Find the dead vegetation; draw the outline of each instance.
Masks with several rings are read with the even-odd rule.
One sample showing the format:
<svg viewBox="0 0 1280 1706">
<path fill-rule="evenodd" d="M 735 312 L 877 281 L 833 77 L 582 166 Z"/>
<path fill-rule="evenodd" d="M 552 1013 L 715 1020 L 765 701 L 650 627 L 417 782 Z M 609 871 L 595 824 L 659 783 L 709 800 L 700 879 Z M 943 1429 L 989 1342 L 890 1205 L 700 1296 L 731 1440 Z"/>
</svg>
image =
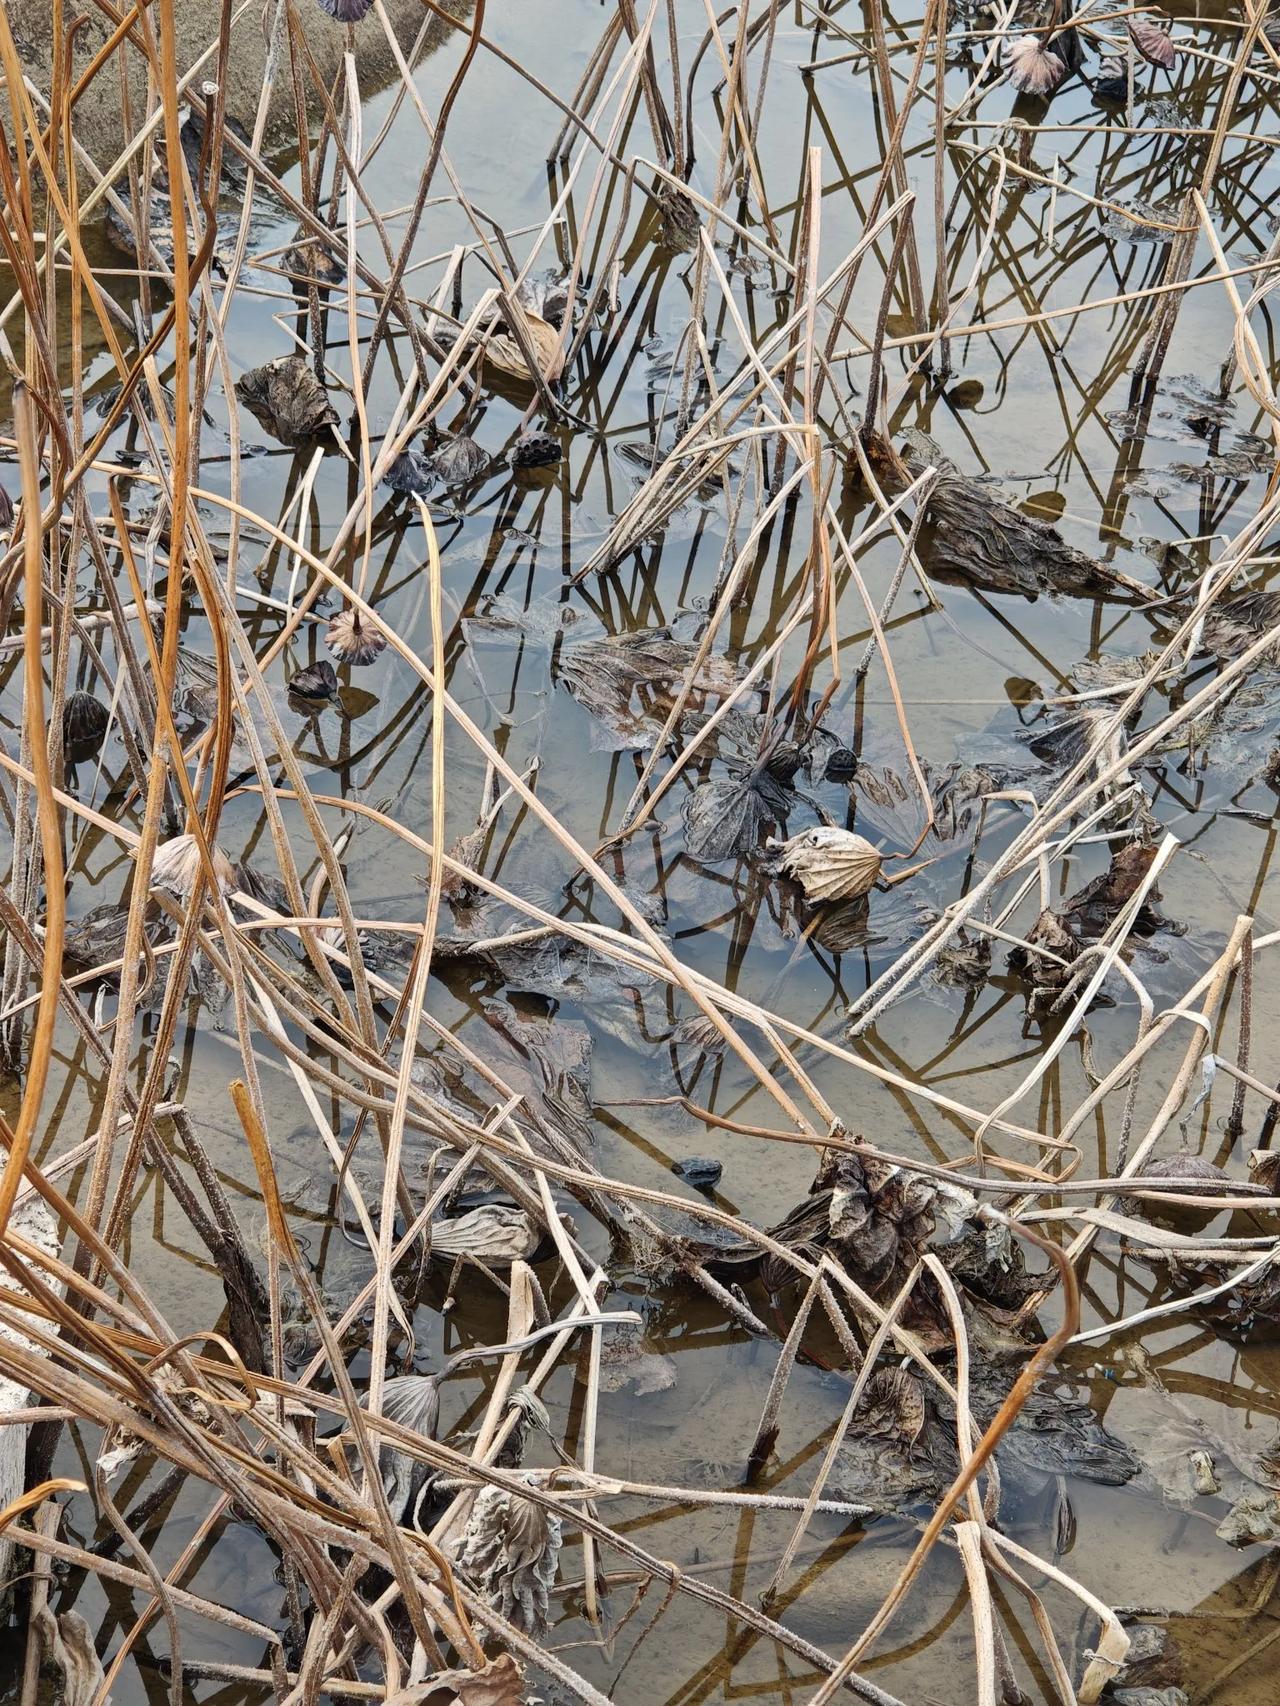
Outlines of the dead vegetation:
<svg viewBox="0 0 1280 1706">
<path fill-rule="evenodd" d="M 978 1701 L 1218 1700 L 1271 1646 L 1269 1551 L 1219 1660 L 1169 1630 L 1195 1608 L 1152 1598 L 1150 1530 L 1135 1518 L 1122 1594 L 1076 1565 L 1078 1484 L 1172 1511 L 1217 1547 L 1280 1543 L 1275 1390 L 1230 1358 L 1277 1335 L 1273 926 L 1264 879 L 1225 831 L 1274 827 L 1280 424 L 1267 298 L 1280 280 L 1280 239 L 1262 226 L 1279 55 L 1262 5 L 1194 25 L 1126 7 L 752 4 L 548 5 L 597 32 L 551 83 L 502 8 L 423 6 L 451 40 L 373 107 L 360 84 L 360 33 L 390 28 L 379 0 L 319 0 L 352 34 L 340 83 L 324 85 L 306 46 L 311 0 L 213 7 L 205 62 L 178 66 L 170 7 L 102 5 L 112 44 L 80 71 L 71 13 L 53 5 L 54 86 L 32 86 L 4 14 L 0 347 L 13 388 L 0 491 L 0 1138 L 0 1553 L 24 1643 L 14 1699 L 35 1706 L 42 1660 L 72 1706 L 216 1682 L 265 1696 L 470 1706 L 755 1694 Z M 546 140 L 548 207 L 520 227 L 491 213 L 454 155 L 512 101 Z M 150 97 L 120 158 L 96 161 L 76 137 L 76 100 L 127 55 L 145 59 Z M 1017 470 L 985 435 L 982 382 L 1016 390 L 1015 360 L 1043 371 Z M 260 110 L 243 130 L 224 112 L 227 37 L 262 22 L 269 45 Z M 1167 372 L 1189 295 L 1217 315 L 1209 386 Z M 674 1390 L 663 1478 L 638 1473 L 627 1420 Z M 837 77 L 874 145 L 851 167 L 818 92 Z M 263 156 L 266 111 L 281 91 L 299 118 L 292 159 Z M 410 203 L 383 204 L 385 150 L 412 138 Z M 1213 1373 L 1188 1376 L 1148 1328 L 1214 1347 Z M 815 1637 L 813 1606 L 833 1581 L 838 1615 Z M 1139 467 L 1161 441 L 1201 460 Z M 1086 324 L 1088 384 L 1068 344 Z"/>
</svg>

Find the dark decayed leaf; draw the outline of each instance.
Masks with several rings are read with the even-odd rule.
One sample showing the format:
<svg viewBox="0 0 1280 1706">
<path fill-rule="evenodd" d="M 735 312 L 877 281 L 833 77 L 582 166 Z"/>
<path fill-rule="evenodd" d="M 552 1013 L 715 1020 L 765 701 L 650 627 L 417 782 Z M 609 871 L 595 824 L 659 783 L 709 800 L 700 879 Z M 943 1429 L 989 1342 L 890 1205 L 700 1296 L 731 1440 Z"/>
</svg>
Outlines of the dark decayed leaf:
<svg viewBox="0 0 1280 1706">
<path fill-rule="evenodd" d="M 940 577 L 951 576 L 989 590 L 1035 597 L 1044 592 L 1090 597 L 1127 597 L 1148 600 L 1152 595 L 1143 586 L 1069 545 L 1055 528 L 1027 517 L 974 481 L 943 476 L 929 490 L 923 545 L 927 569 Z"/>
<path fill-rule="evenodd" d="M 1042 912 L 1026 938 L 1028 948 L 1014 948 L 1008 956 L 1009 969 L 1031 981 L 1037 992 L 1054 994 L 1061 990 L 1071 975 L 1071 968 L 1081 951 L 1080 942 L 1057 912 L 1047 909 Z"/>
<path fill-rule="evenodd" d="M 699 784 L 685 799 L 682 809 L 686 850 L 692 858 L 702 863 L 715 863 L 741 857 L 757 847 L 764 824 L 782 824 L 792 803 L 792 796 L 764 766 L 742 775 L 733 775 Z"/>
<path fill-rule="evenodd" d="M 1100 936 L 1131 900 L 1145 879 L 1156 856 L 1157 848 L 1140 842 L 1132 842 L 1121 847 L 1113 854 L 1108 870 L 1089 882 L 1067 901 L 1063 909 L 1063 918 L 1079 937 L 1087 939 Z M 1158 929 L 1170 927 L 1169 921 L 1161 916 L 1153 904 L 1161 898 L 1158 887 L 1152 886 L 1148 891 L 1134 924 L 1135 934 L 1148 936 Z"/>
<path fill-rule="evenodd" d="M 266 429 L 285 444 L 295 444 L 327 434 L 338 424 L 338 415 L 305 359 L 298 355 L 285 355 L 248 371 L 236 381 L 235 388 L 238 397 Z"/>
<path fill-rule="evenodd" d="M 923 1389 L 919 1379 L 905 1369 L 881 1369 L 871 1376 L 865 1387 L 856 1412 L 854 1425 L 869 1435 L 896 1441 L 910 1450 L 920 1438 L 926 1423 L 926 1407 Z"/>
<path fill-rule="evenodd" d="M 1252 589 L 1215 605 L 1205 617 L 1202 642 L 1205 650 L 1225 661 L 1239 656 L 1272 629 L 1280 626 L 1280 591 Z M 1274 664 L 1280 657 L 1280 638 L 1260 661 Z"/>
<path fill-rule="evenodd" d="M 586 641 L 564 648 L 557 659 L 555 675 L 601 727 L 600 736 L 592 741 L 604 750 L 644 749 L 654 741 L 674 703 L 675 694 L 692 666 L 696 654 L 692 645 L 673 639 L 666 629 L 655 629 Z M 704 660 L 692 682 L 696 692 L 728 693 L 736 679 L 732 666 L 721 656 L 713 655 Z"/>
<path fill-rule="evenodd" d="M 458 435 L 437 446 L 433 458 L 438 476 L 447 485 L 462 485 L 476 478 L 488 468 L 491 458 L 475 439 L 462 435 Z"/>
<path fill-rule="evenodd" d="M 129 909 L 113 901 L 95 907 L 67 926 L 63 943 L 64 966 L 68 975 L 76 975 L 119 960 L 125 947 Z M 152 946 L 162 938 L 167 922 L 158 908 L 148 907 L 144 920 L 143 935 Z M 118 970 L 105 975 L 113 982 L 118 978 Z"/>
<path fill-rule="evenodd" d="M 338 696 L 338 683 L 334 667 L 326 660 L 319 660 L 315 663 L 304 667 L 295 672 L 288 681 L 288 691 L 292 697 L 312 707 L 324 706 L 335 702 Z"/>
<path fill-rule="evenodd" d="M 397 495 L 427 496 L 437 484 L 437 470 L 432 458 L 421 452 L 411 448 L 404 451 L 391 462 L 382 476 L 382 483 Z"/>
<path fill-rule="evenodd" d="M 67 760 L 79 763 L 96 752 L 105 736 L 110 720 L 109 709 L 90 693 L 78 690 L 67 698 L 63 711 L 63 743 Z"/>
<path fill-rule="evenodd" d="M 1088 775 L 1099 776 L 1123 759 L 1128 747 L 1128 737 L 1123 725 L 1113 727 L 1115 706 L 1110 704 L 1084 703 L 1069 708 L 1052 710 L 1047 725 L 1021 734 L 1035 756 L 1057 773 L 1061 773 L 1072 767 L 1087 755 L 1092 755 Z M 1108 783 L 1109 792 L 1115 793 L 1128 786 L 1132 779 L 1128 770 L 1123 770 Z"/>
<path fill-rule="evenodd" d="M 711 1191 L 719 1184 L 723 1170 L 723 1163 L 713 1158 L 694 1156 L 680 1159 L 672 1163 L 671 1171 L 698 1190 Z"/>
</svg>

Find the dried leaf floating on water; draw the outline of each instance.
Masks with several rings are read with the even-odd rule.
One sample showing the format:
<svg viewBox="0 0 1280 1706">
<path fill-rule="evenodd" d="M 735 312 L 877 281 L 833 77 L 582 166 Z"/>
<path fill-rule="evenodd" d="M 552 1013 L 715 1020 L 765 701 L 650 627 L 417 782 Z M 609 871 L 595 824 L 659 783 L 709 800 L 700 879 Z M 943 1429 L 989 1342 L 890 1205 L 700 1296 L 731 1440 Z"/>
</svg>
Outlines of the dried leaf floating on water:
<svg viewBox="0 0 1280 1706">
<path fill-rule="evenodd" d="M 879 878 L 883 863 L 881 854 L 861 835 L 833 826 L 815 826 L 800 833 L 776 848 L 776 863 L 781 872 L 799 883 L 807 899 L 816 902 L 829 902 L 853 899 L 867 894 Z"/>
<path fill-rule="evenodd" d="M 236 394 L 264 427 L 285 444 L 303 443 L 329 433 L 337 426 L 339 418 L 324 389 L 304 358 L 298 355 L 285 355 L 246 372 L 235 383 Z"/>
<path fill-rule="evenodd" d="M 559 378 L 562 365 L 559 330 L 531 308 L 524 308 L 524 321 L 532 354 L 538 365 L 542 378 L 549 384 Z M 484 362 L 525 383 L 532 383 L 532 376 L 520 342 L 510 329 L 495 329 L 483 338 Z"/>
<path fill-rule="evenodd" d="M 110 1706 L 110 1696 L 101 1694 L 106 1679 L 103 1666 L 96 1653 L 91 1630 L 86 1620 L 79 1612 L 72 1610 L 56 1614 L 45 1604 L 32 1614 L 46 1659 L 61 1674 L 63 1706 Z"/>
<path fill-rule="evenodd" d="M 1007 64 L 1009 80 L 1013 87 L 1023 92 L 1040 95 L 1051 93 L 1065 77 L 1068 69 L 1065 59 L 1037 35 L 1027 34 L 1017 38 L 1007 49 Z"/>
<path fill-rule="evenodd" d="M 1178 54 L 1167 30 L 1146 14 L 1135 14 L 1126 19 L 1126 24 L 1130 38 L 1142 57 L 1158 68 L 1169 69 L 1175 64 Z"/>
<path fill-rule="evenodd" d="M 410 1374 L 391 1378 L 384 1383 L 381 1404 L 381 1415 L 429 1440 L 435 1439 L 439 1416 L 439 1383 L 434 1376 Z M 383 1485 L 393 1519 L 401 1523 L 412 1520 L 419 1496 L 431 1471 L 425 1463 L 388 1443 L 383 1444 Z"/>
<path fill-rule="evenodd" d="M 543 1231 L 523 1209 L 500 1204 L 486 1204 L 458 1216 L 443 1218 L 434 1222 L 431 1231 L 432 1254 L 449 1257 L 469 1257 L 487 1266 L 508 1267 L 517 1260 L 527 1260 L 535 1254 L 543 1239 Z"/>
<path fill-rule="evenodd" d="M 1231 1192 L 1236 1183 L 1225 1170 L 1201 1156 L 1194 1155 L 1184 1150 L 1169 1156 L 1149 1158 L 1138 1172 L 1137 1179 L 1173 1179 L 1187 1181 L 1196 1187 L 1193 1194 L 1204 1197 L 1203 1207 L 1182 1203 L 1163 1203 L 1155 1193 L 1136 1205 L 1153 1222 L 1189 1232 L 1207 1223 L 1219 1210 L 1212 1198 Z M 1217 1186 L 1214 1190 L 1204 1189 L 1205 1184 Z"/>
<path fill-rule="evenodd" d="M 1133 841 L 1122 846 L 1113 854 L 1107 871 L 1087 883 L 1066 902 L 1063 908 L 1063 919 L 1084 939 L 1100 936 L 1133 898 L 1143 883 L 1156 857 L 1158 848 L 1142 841 Z M 1154 885 L 1148 889 L 1133 926 L 1135 935 L 1148 936 L 1163 928 L 1176 928 L 1155 909 L 1161 891 Z"/>
<path fill-rule="evenodd" d="M 151 876 L 152 886 L 172 891 L 181 898 L 187 898 L 193 891 L 202 866 L 199 843 L 193 835 L 182 834 L 158 845 L 154 854 Z M 222 893 L 228 892 L 234 881 L 234 869 L 229 858 L 215 844 L 210 851 L 214 876 Z"/>
<path fill-rule="evenodd" d="M 687 677 L 696 655 L 693 646 L 674 639 L 666 629 L 644 630 L 582 642 L 563 648 L 555 663 L 555 677 L 596 720 L 602 732 L 593 735 L 593 744 L 610 751 L 647 748 L 665 723 L 679 686 Z M 714 654 L 704 660 L 691 681 L 697 693 L 729 693 L 736 681 L 736 672 L 724 657 Z"/>
<path fill-rule="evenodd" d="M 387 646 L 386 636 L 363 616 L 357 608 L 351 605 L 332 618 L 326 631 L 326 643 L 342 663 L 357 665 L 366 665 L 373 662 Z"/>
<path fill-rule="evenodd" d="M 437 469 L 432 458 L 417 450 L 407 449 L 391 462 L 382 476 L 382 483 L 390 490 L 398 495 L 426 496 L 433 490 L 437 482 Z"/>
<path fill-rule="evenodd" d="M 988 590 L 1034 597 L 1044 593 L 1091 597 L 1127 597 L 1148 601 L 1154 596 L 1146 587 L 1069 545 L 1053 526 L 1029 518 L 972 480 L 943 476 L 931 487 L 927 501 L 926 558 L 930 572 L 967 581 Z"/>
<path fill-rule="evenodd" d="M 93 694 L 78 690 L 67 698 L 63 711 L 63 743 L 66 756 L 71 762 L 78 762 L 91 755 L 100 747 L 109 726 L 110 712 Z"/>
<path fill-rule="evenodd" d="M 1217 603 L 1205 616 L 1202 643 L 1205 650 L 1225 661 L 1239 656 L 1271 630 L 1280 626 L 1280 592 L 1254 588 Z M 1261 661 L 1273 664 L 1280 658 L 1280 635 L 1274 644 Z"/>
<path fill-rule="evenodd" d="M 337 676 L 333 666 L 326 660 L 319 660 L 313 664 L 300 669 L 289 679 L 288 688 L 290 695 L 312 707 L 324 706 L 336 701 L 338 694 Z"/>
<path fill-rule="evenodd" d="M 1099 61 L 1098 71 L 1093 83 L 1094 92 L 1098 97 L 1110 101 L 1121 101 L 1127 98 L 1129 85 L 1126 59 L 1117 54 L 1103 55 Z"/>
<path fill-rule="evenodd" d="M 454 1670 L 436 1673 L 421 1683 L 388 1698 L 385 1706 L 522 1706 L 524 1684 L 521 1672 L 510 1654 L 504 1653 L 477 1670 Z"/>
<path fill-rule="evenodd" d="M 492 1608 L 518 1628 L 535 1638 L 545 1631 L 548 1622 L 550 1590 L 555 1583 L 562 1540 L 561 1520 L 547 1509 L 504 1488 L 486 1484 L 478 1494 L 454 1558 L 455 1567 L 474 1584 Z"/>
<path fill-rule="evenodd" d="M 438 445 L 432 455 L 438 476 L 444 484 L 466 484 L 487 470 L 492 458 L 473 437 L 458 435 Z"/>
</svg>

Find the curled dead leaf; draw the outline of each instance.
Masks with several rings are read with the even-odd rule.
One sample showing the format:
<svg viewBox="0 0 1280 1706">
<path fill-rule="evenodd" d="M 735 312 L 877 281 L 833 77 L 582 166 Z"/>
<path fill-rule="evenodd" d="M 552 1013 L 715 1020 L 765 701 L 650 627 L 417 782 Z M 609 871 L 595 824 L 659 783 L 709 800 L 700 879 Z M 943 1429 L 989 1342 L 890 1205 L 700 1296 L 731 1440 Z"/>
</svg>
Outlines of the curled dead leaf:
<svg viewBox="0 0 1280 1706">
<path fill-rule="evenodd" d="M 879 877 L 883 862 L 881 854 L 861 835 L 833 826 L 813 826 L 777 846 L 777 866 L 780 871 L 800 884 L 807 899 L 818 902 L 839 901 L 857 898 L 869 892 Z"/>
<path fill-rule="evenodd" d="M 559 331 L 539 314 L 526 307 L 523 315 L 530 345 L 544 380 L 552 384 L 559 377 L 562 367 Z M 485 361 L 517 379 L 528 382 L 532 377 L 521 343 L 513 331 L 505 328 L 491 332 L 484 340 Z"/>
<path fill-rule="evenodd" d="M 1139 53 L 1150 63 L 1160 68 L 1170 69 L 1179 55 L 1167 31 L 1148 15 L 1138 14 L 1127 19 L 1128 34 Z"/>
<path fill-rule="evenodd" d="M 1020 91 L 1033 94 L 1047 94 L 1052 92 L 1064 78 L 1068 69 L 1066 60 L 1034 34 L 1024 34 L 1012 43 L 1007 52 L 1007 65 L 1010 84 Z"/>
</svg>

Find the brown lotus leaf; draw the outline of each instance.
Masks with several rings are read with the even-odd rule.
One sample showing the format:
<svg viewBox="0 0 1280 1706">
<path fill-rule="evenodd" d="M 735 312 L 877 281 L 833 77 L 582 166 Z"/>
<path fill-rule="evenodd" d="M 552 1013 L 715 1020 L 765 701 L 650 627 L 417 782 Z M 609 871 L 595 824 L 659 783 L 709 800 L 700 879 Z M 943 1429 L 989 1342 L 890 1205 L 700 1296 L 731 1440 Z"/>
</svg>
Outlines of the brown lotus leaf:
<svg viewBox="0 0 1280 1706">
<path fill-rule="evenodd" d="M 476 1670 L 459 1669 L 438 1673 L 389 1697 L 385 1706 L 521 1706 L 523 1698 L 523 1676 L 513 1657 L 505 1652 Z"/>
<path fill-rule="evenodd" d="M 303 357 L 295 354 L 280 357 L 246 372 L 235 382 L 236 395 L 272 434 L 286 444 L 297 443 L 328 433 L 338 424 L 338 416 L 321 384 Z"/>
<path fill-rule="evenodd" d="M 1034 597 L 1045 592 L 1090 597 L 1124 596 L 1148 601 L 1152 595 L 1146 587 L 1071 546 L 1052 526 L 1030 519 L 972 480 L 943 476 L 936 481 L 927 497 L 927 565 L 931 572 L 960 579 L 985 589 Z"/>
<path fill-rule="evenodd" d="M 920 1381 L 906 1369 L 883 1369 L 873 1374 L 865 1387 L 857 1413 L 859 1425 L 868 1432 L 884 1436 L 910 1447 L 918 1441 L 926 1422 L 926 1404 Z"/>
<path fill-rule="evenodd" d="M 1170 69 L 1176 61 L 1178 53 L 1167 31 L 1146 14 L 1136 14 L 1127 19 L 1128 34 L 1139 53 L 1150 63 L 1162 69 Z"/>
<path fill-rule="evenodd" d="M 799 883 L 807 899 L 816 902 L 841 901 L 857 898 L 869 892 L 878 879 L 882 866 L 882 856 L 862 835 L 834 826 L 821 825 L 810 828 L 790 838 L 777 849 L 777 864 L 781 872 Z"/>
<path fill-rule="evenodd" d="M 81 1614 L 72 1610 L 55 1615 L 47 1605 L 32 1613 L 48 1662 L 60 1672 L 63 1682 L 63 1706 L 90 1706 L 98 1699 L 105 1677 L 103 1666 L 97 1655 L 89 1625 Z M 101 1701 L 101 1706 L 109 1706 L 109 1696 Z"/>
<path fill-rule="evenodd" d="M 559 331 L 539 314 L 526 308 L 524 314 L 529 343 L 544 380 L 552 384 L 559 376 L 563 365 Z M 513 377 L 523 381 L 533 379 L 521 344 L 513 332 L 503 329 L 492 331 L 484 340 L 484 355 L 487 362 Z"/>
<path fill-rule="evenodd" d="M 1008 49 L 1007 62 L 1009 81 L 1019 91 L 1035 94 L 1047 94 L 1053 91 L 1065 76 L 1068 68 L 1065 60 L 1035 34 L 1026 34 L 1018 38 Z"/>
</svg>

